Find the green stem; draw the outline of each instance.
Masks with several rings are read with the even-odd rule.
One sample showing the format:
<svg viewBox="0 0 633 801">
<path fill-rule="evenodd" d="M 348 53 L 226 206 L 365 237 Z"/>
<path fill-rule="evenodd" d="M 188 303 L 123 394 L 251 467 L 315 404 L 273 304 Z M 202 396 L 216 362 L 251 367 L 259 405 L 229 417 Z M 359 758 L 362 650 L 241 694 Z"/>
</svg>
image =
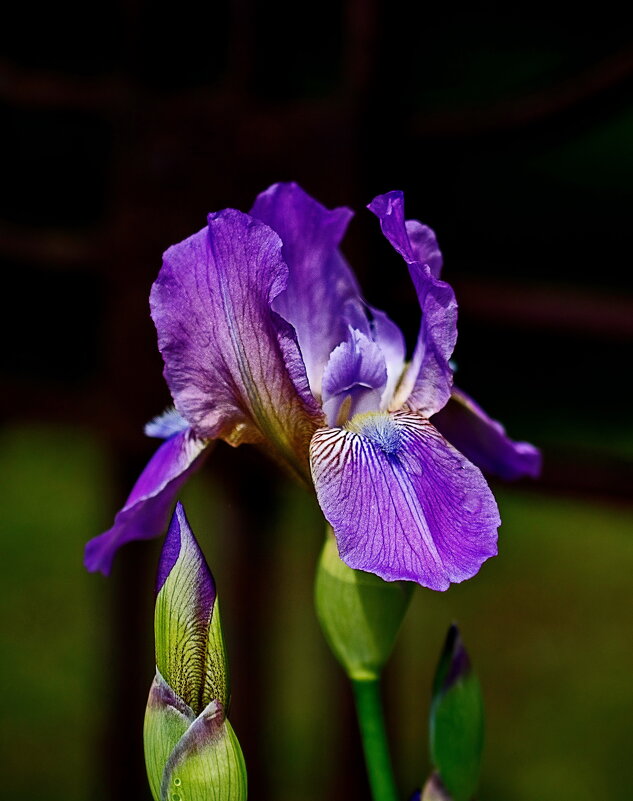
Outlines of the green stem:
<svg viewBox="0 0 633 801">
<path fill-rule="evenodd" d="M 373 801 L 398 801 L 399 798 L 394 778 L 385 727 L 380 688 L 380 678 L 371 679 L 351 679 L 355 700 L 368 777 L 372 793 Z"/>
</svg>

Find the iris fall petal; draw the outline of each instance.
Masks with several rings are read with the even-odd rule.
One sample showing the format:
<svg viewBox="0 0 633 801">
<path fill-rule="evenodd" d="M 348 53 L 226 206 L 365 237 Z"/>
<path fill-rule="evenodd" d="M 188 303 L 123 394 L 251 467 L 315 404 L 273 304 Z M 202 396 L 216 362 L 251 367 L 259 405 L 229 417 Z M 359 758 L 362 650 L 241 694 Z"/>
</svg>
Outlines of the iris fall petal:
<svg viewBox="0 0 633 801">
<path fill-rule="evenodd" d="M 433 423 L 448 440 L 471 461 L 484 471 L 507 480 L 514 480 L 524 476 L 537 477 L 541 469 L 541 455 L 539 450 L 529 443 L 514 441 L 508 437 L 502 424 L 490 418 L 480 406 L 464 392 L 454 387 L 451 398 L 445 407 L 433 417 Z"/>
<path fill-rule="evenodd" d="M 150 460 L 138 479 L 123 508 L 117 513 L 113 527 L 86 544 L 84 562 L 88 570 L 109 573 L 114 555 L 120 546 L 132 540 L 151 538 L 158 535 L 165 528 L 172 505 L 181 487 L 193 472 L 201 466 L 209 443 L 196 437 L 191 430 L 187 429 L 173 436 L 162 443 Z"/>
<path fill-rule="evenodd" d="M 319 429 L 310 443 L 312 473 L 320 506 L 336 535 L 340 556 L 350 567 L 374 573 L 389 581 L 402 579 L 415 581 L 434 590 L 446 590 L 451 582 L 460 582 L 474 575 L 484 561 L 497 553 L 497 528 L 500 522 L 495 500 L 480 471 L 449 444 L 425 418 L 415 413 L 399 413 L 360 415 L 345 428 Z"/>
</svg>

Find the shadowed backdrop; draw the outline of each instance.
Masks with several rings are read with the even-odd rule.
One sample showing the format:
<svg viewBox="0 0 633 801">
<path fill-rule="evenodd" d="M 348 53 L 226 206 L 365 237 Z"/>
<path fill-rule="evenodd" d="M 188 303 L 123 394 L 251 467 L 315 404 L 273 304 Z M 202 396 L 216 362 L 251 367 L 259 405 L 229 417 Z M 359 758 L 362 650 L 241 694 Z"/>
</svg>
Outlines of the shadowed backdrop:
<svg viewBox="0 0 633 801">
<path fill-rule="evenodd" d="M 109 580 L 83 572 L 82 543 L 108 526 L 154 446 L 141 427 L 169 402 L 147 299 L 165 248 L 202 227 L 207 212 L 230 206 L 247 210 L 258 192 L 277 180 L 295 180 L 327 206 L 349 205 L 357 212 L 343 246 L 368 298 L 399 322 L 412 346 L 420 312 L 406 270 L 384 241 L 365 204 L 382 191 L 404 189 L 408 214 L 435 228 L 460 308 L 456 361 L 459 381 L 513 436 L 542 446 L 545 466 L 541 480 L 495 486 L 503 520 L 499 554 L 474 579 L 443 594 L 418 590 L 387 676 L 388 717 L 403 799 L 428 772 L 425 731 L 432 672 L 447 626 L 457 618 L 485 691 L 488 733 L 480 797 L 489 801 L 628 800 L 633 774 L 630 758 L 633 652 L 630 631 L 633 561 L 633 430 L 625 384 L 633 330 L 630 209 L 633 178 L 633 48 L 624 23 L 612 15 L 527 17 L 516 10 L 485 14 L 371 0 L 322 3 L 307 11 L 292 3 L 233 0 L 202 6 L 125 1 L 99 8 L 58 6 L 1 31 L 0 257 L 3 279 L 0 421 L 1 580 L 3 616 L 3 787 L 21 800 L 148 799 L 142 754 L 142 717 L 152 674 L 152 588 L 160 542 L 133 543 L 118 554 Z M 312 580 L 323 528 L 315 501 L 276 472 L 253 448 L 218 445 L 204 471 L 184 490 L 183 501 L 219 585 L 233 679 L 233 723 L 245 750 L 252 798 L 313 801 L 369 798 L 349 692 L 321 637 L 312 610 Z"/>
</svg>

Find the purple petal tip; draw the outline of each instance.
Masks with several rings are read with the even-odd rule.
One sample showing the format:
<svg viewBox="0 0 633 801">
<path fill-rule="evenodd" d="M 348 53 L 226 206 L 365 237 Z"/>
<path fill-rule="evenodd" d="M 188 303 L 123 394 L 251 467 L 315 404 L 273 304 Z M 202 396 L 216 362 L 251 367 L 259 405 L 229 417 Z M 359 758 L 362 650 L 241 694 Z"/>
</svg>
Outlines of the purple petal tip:
<svg viewBox="0 0 633 801">
<path fill-rule="evenodd" d="M 404 202 L 404 193 L 400 190 L 393 190 L 386 193 L 376 196 L 366 207 L 378 217 L 387 216 L 393 212 L 394 207 Z"/>
<path fill-rule="evenodd" d="M 183 549 L 194 550 L 204 573 L 204 577 L 200 584 L 207 584 L 207 594 L 210 599 L 215 598 L 215 584 L 205 559 L 190 526 L 182 503 L 178 500 L 164 542 L 159 562 L 156 585 L 156 595 L 161 590 L 179 558 Z"/>
<path fill-rule="evenodd" d="M 458 626 L 454 622 L 449 628 L 440 659 L 434 689 L 434 695 L 443 694 L 472 671 L 471 661 L 464 646 Z"/>
</svg>

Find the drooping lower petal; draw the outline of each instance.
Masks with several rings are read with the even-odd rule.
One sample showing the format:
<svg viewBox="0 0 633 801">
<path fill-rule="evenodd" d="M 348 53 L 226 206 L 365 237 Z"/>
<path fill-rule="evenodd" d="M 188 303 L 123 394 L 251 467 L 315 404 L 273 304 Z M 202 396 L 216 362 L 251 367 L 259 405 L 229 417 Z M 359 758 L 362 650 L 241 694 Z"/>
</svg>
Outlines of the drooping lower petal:
<svg viewBox="0 0 633 801">
<path fill-rule="evenodd" d="M 345 419 L 357 413 L 378 410 L 383 390 L 387 380 L 387 373 L 384 356 L 378 345 L 358 330 L 350 327 L 346 340 L 333 349 L 323 374 L 323 385 L 322 389 L 324 408 L 329 424 L 335 425 L 342 405 L 346 400 L 349 405 Z"/>
<path fill-rule="evenodd" d="M 418 413 L 358 415 L 346 428 L 319 429 L 314 435 L 310 448 L 312 473 L 319 503 L 337 538 L 340 556 L 350 567 L 375 573 L 386 580 L 410 579 L 434 590 L 446 590 L 451 582 L 460 582 L 475 575 L 483 562 L 497 552 L 497 528 L 500 522 L 496 503 L 480 471 L 444 440 L 434 427 Z"/>
<path fill-rule="evenodd" d="M 235 445 L 244 442 L 266 442 L 300 474 L 307 472 L 305 452 L 312 433 L 323 417 L 310 392 L 301 356 L 292 327 L 271 309 L 271 304 L 286 287 L 288 269 L 281 256 L 281 241 L 273 229 L 245 214 L 229 209 L 208 216 L 208 227 L 165 252 L 162 269 L 151 291 L 151 308 L 165 365 L 165 375 L 178 411 L 188 420 L 198 435 L 207 438 L 223 438 Z"/>
<path fill-rule="evenodd" d="M 484 471 L 508 480 L 518 479 L 524 476 L 538 477 L 541 469 L 541 455 L 539 450 L 529 443 L 514 441 L 508 437 L 502 424 L 490 418 L 480 406 L 464 392 L 454 387 L 449 403 L 433 417 L 433 423 L 444 437 L 448 440 L 471 461 Z"/>
<path fill-rule="evenodd" d="M 112 528 L 86 543 L 84 563 L 88 570 L 109 573 L 114 555 L 120 546 L 130 541 L 158 536 L 166 527 L 169 513 L 180 488 L 191 474 L 202 465 L 208 442 L 198 438 L 189 429 L 179 433 L 162 443 L 142 472 L 124 506 L 117 514 Z"/>
<path fill-rule="evenodd" d="M 322 372 L 334 347 L 345 338 L 347 323 L 355 324 L 353 320 L 345 320 L 344 308 L 353 303 L 358 313 L 363 314 L 358 285 L 354 276 L 338 248 L 353 212 L 346 208 L 326 209 L 295 183 L 277 183 L 258 196 L 250 214 L 270 226 L 280 237 L 283 243 L 282 255 L 289 269 L 286 289 L 275 298 L 274 307 L 295 329 L 312 391 L 318 397 L 321 393 Z"/>
<path fill-rule="evenodd" d="M 379 218 L 382 230 L 388 240 L 406 262 L 417 293 L 422 313 L 421 326 L 412 359 L 400 384 L 390 409 L 398 409 L 406 402 L 410 408 L 429 417 L 443 407 L 450 397 L 452 382 L 452 372 L 449 361 L 455 346 L 457 335 L 457 305 L 452 287 L 438 278 L 441 267 L 441 258 L 433 232 L 416 221 L 405 221 L 403 192 L 389 192 L 374 199 L 368 208 Z"/>
</svg>

